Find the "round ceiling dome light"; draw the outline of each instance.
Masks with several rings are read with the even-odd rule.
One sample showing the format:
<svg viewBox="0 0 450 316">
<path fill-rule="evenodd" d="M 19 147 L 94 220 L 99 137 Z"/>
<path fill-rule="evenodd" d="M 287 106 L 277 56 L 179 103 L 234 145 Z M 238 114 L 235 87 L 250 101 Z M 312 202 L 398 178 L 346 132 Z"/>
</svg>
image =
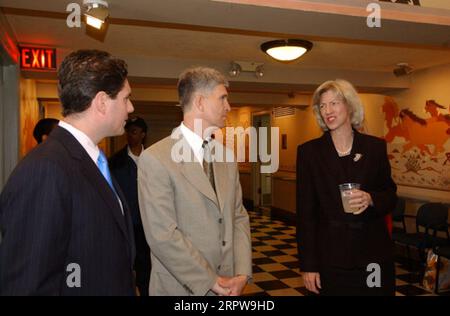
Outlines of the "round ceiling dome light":
<svg viewBox="0 0 450 316">
<path fill-rule="evenodd" d="M 296 39 L 287 39 L 283 40 L 276 40 L 263 43 L 260 47 L 260 49 L 273 58 L 278 61 L 287 62 L 293 61 L 299 58 L 312 48 L 313 44 L 309 41 Z"/>
</svg>

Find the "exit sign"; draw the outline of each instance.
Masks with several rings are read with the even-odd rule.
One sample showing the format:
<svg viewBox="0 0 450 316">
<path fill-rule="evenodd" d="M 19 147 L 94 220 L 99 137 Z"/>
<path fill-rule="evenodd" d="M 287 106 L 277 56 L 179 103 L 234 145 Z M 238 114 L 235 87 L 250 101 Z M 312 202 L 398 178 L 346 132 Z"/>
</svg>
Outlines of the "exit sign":
<svg viewBox="0 0 450 316">
<path fill-rule="evenodd" d="M 46 48 L 26 46 L 19 46 L 20 54 L 20 65 L 22 70 L 56 70 L 56 49 L 52 48 Z"/>
</svg>

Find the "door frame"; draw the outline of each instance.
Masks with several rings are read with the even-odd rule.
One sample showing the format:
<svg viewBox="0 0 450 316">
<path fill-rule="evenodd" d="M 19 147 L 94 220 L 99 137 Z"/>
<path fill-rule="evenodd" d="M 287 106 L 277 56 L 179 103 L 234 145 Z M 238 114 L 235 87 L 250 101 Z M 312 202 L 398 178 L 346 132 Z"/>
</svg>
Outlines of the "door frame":
<svg viewBox="0 0 450 316">
<path fill-rule="evenodd" d="M 261 184 L 261 174 L 259 171 L 260 166 L 259 157 L 259 153 L 257 156 L 258 162 L 252 162 L 251 165 L 252 192 L 253 203 L 254 207 L 260 207 L 262 203 Z M 273 115 L 272 110 L 264 110 L 251 113 L 251 126 L 255 127 L 255 119 L 260 116 L 269 115 L 269 127 L 272 127 L 273 119 Z M 272 175 L 270 180 L 271 190 L 271 201 L 273 201 L 273 179 Z M 257 146 L 259 151 L 259 144 Z M 258 139 L 258 144 L 259 142 L 259 137 Z M 259 134 L 258 132 L 258 138 Z"/>
</svg>

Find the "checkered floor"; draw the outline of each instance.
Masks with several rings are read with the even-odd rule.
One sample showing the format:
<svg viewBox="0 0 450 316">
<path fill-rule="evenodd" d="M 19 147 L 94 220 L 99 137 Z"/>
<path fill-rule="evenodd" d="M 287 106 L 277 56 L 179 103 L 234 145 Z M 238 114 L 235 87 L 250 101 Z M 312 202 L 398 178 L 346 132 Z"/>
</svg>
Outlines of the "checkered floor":
<svg viewBox="0 0 450 316">
<path fill-rule="evenodd" d="M 281 221 L 273 220 L 268 216 L 264 215 L 259 211 L 249 211 L 251 223 L 253 254 L 253 272 L 254 282 L 246 287 L 244 291 L 244 295 L 254 296 L 258 295 L 281 296 L 306 296 L 311 294 L 305 287 L 298 266 L 297 248 L 295 234 L 295 227 L 287 225 Z M 420 286 L 421 280 L 419 274 L 419 265 L 414 262 L 410 262 L 399 255 L 396 264 L 396 296 L 417 296 L 436 295 Z M 439 295 L 450 295 L 450 291 Z"/>
</svg>

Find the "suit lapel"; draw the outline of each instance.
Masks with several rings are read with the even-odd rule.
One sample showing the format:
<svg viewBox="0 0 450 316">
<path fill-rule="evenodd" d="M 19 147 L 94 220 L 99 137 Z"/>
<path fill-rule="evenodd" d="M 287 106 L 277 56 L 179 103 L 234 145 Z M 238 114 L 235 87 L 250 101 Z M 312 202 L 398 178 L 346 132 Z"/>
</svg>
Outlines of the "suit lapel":
<svg viewBox="0 0 450 316">
<path fill-rule="evenodd" d="M 367 160 L 367 151 L 364 145 L 363 139 L 363 135 L 362 135 L 354 129 L 354 141 L 353 146 L 351 152 L 351 158 L 349 162 L 351 165 L 347 167 L 348 172 L 348 176 L 351 181 L 357 183 L 363 184 L 364 182 L 363 180 L 365 176 L 365 170 L 370 170 L 365 167 Z"/>
<path fill-rule="evenodd" d="M 345 173 L 339 160 L 339 157 L 332 141 L 331 136 L 329 132 L 325 132 L 321 139 L 321 152 L 322 160 L 325 165 L 327 169 L 329 174 L 333 175 L 333 178 L 336 179 L 337 184 L 348 182 L 346 179 Z"/>
<path fill-rule="evenodd" d="M 181 172 L 188 181 L 199 191 L 209 199 L 214 202 L 219 209 L 219 204 L 216 193 L 214 191 L 201 165 L 196 158 L 189 144 L 180 132 L 181 138 L 180 140 L 174 139 L 174 143 L 171 143 L 171 150 L 176 142 L 182 141 L 181 148 L 188 151 L 188 153 L 183 152 L 182 157 L 183 157 L 180 163 Z M 185 159 L 190 159 L 186 162 Z"/>
<path fill-rule="evenodd" d="M 216 194 L 213 189 L 203 170 L 203 169 L 197 161 L 192 162 L 182 162 L 181 171 L 186 178 L 195 188 L 212 201 L 219 207 L 219 205 Z"/>
<path fill-rule="evenodd" d="M 86 154 L 82 161 L 82 172 L 84 175 L 97 191 L 107 205 L 120 228 L 128 241 L 129 239 L 128 231 L 125 225 L 125 219 L 120 207 L 117 197 L 106 181 L 101 173 L 90 157 Z M 127 210 L 123 202 L 124 207 L 124 215 Z M 122 197 L 120 201 L 125 201 Z M 117 187 L 116 183 L 114 187 Z"/>
<path fill-rule="evenodd" d="M 133 225 L 131 217 L 130 209 L 126 201 L 126 198 L 121 189 L 120 186 L 113 176 L 112 177 L 113 184 L 120 199 L 122 203 L 124 214 L 125 215 L 119 214 L 123 217 L 124 217 L 126 228 L 127 238 L 131 248 L 131 258 L 135 258 L 135 243 L 134 236 Z"/>
<path fill-rule="evenodd" d="M 66 149 L 71 155 L 75 159 L 79 161 L 81 169 L 81 172 L 84 176 L 98 192 L 98 193 L 111 211 L 113 216 L 127 240 L 129 240 L 129 236 L 125 224 L 124 216 L 122 214 L 119 203 L 115 194 L 111 189 L 96 165 L 82 146 L 70 132 L 58 126 L 51 133 L 50 137 L 57 139 Z"/>
</svg>

